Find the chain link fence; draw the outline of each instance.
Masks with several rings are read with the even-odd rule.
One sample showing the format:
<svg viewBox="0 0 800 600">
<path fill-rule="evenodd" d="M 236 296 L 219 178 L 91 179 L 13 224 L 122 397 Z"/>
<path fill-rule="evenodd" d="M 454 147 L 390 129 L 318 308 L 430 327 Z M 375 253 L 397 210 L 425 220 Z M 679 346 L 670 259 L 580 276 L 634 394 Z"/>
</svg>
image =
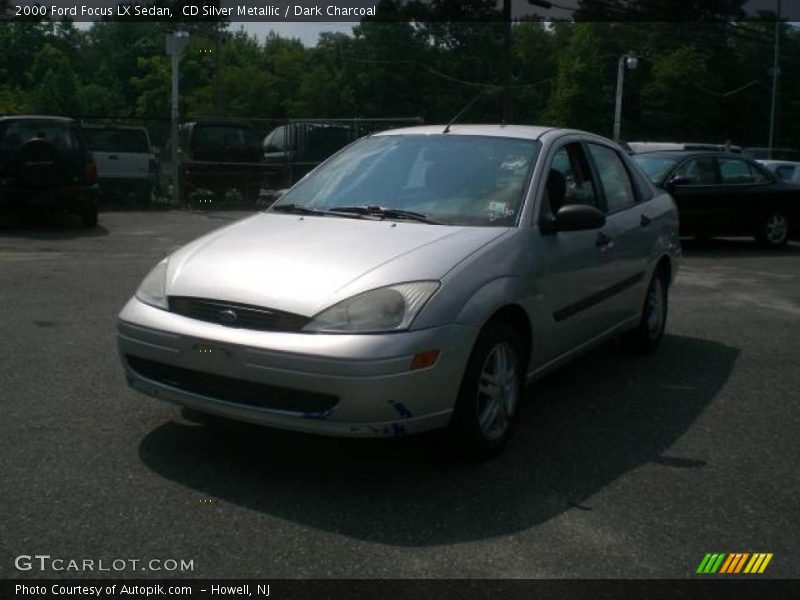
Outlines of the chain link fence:
<svg viewBox="0 0 800 600">
<path fill-rule="evenodd" d="M 266 207 L 277 198 L 281 190 L 288 188 L 323 161 L 343 147 L 363 136 L 384 130 L 423 124 L 422 118 L 340 119 L 247 119 L 213 116 L 187 116 L 179 126 L 178 151 L 180 185 L 175 190 L 172 160 L 171 122 L 167 119 L 102 118 L 79 118 L 92 143 L 92 138 L 102 138 L 104 143 L 92 148 L 98 167 L 102 202 L 106 208 L 138 206 L 169 208 L 247 208 Z M 134 153 L 142 153 L 142 145 L 124 141 L 136 139 L 135 132 L 145 132 L 147 140 L 146 160 L 133 158 Z M 118 185 L 125 177 L 140 182 L 134 186 Z"/>
</svg>

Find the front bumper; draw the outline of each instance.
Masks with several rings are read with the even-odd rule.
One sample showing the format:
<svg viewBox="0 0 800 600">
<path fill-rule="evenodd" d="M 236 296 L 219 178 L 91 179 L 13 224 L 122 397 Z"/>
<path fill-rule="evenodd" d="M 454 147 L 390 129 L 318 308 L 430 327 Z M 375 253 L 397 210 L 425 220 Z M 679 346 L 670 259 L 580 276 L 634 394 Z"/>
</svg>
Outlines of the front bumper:
<svg viewBox="0 0 800 600">
<path fill-rule="evenodd" d="M 238 329 L 192 319 L 149 306 L 133 298 L 121 311 L 118 324 L 118 346 L 129 386 L 143 393 L 204 412 L 258 424 L 297 431 L 348 437 L 380 437 L 415 433 L 445 426 L 449 421 L 469 354 L 478 330 L 458 324 L 417 331 L 386 334 L 354 335 L 284 333 Z M 411 359 L 418 352 L 439 349 L 438 361 L 431 367 L 409 371 Z M 269 404 L 270 389 L 284 396 L 278 408 L 253 402 L 253 389 L 260 383 L 266 391 L 264 400 Z M 303 394 L 316 399 L 324 396 L 332 401 L 323 409 L 307 410 Z M 155 371 L 142 368 L 143 364 L 160 366 L 190 377 L 163 378 Z M 231 390 L 247 387 L 247 403 L 241 402 Z M 290 403 L 297 398 L 296 410 Z"/>
</svg>

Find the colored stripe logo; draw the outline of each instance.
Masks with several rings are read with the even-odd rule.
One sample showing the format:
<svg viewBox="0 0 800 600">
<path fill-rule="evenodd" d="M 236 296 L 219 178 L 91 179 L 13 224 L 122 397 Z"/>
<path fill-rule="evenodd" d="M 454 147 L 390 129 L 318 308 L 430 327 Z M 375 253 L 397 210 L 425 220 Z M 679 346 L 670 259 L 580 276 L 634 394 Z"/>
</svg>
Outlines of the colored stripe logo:
<svg viewBox="0 0 800 600">
<path fill-rule="evenodd" d="M 750 574 L 763 573 L 773 556 L 773 553 L 707 553 L 696 570 L 697 574 Z"/>
</svg>

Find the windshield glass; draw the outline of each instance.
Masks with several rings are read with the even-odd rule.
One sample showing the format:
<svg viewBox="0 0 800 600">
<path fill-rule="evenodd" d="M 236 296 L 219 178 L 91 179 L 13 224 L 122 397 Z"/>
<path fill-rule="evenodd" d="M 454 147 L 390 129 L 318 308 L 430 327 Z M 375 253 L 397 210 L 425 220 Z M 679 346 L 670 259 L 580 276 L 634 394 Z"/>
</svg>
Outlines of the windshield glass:
<svg viewBox="0 0 800 600">
<path fill-rule="evenodd" d="M 339 207 L 373 206 L 419 213 L 441 224 L 487 226 L 511 226 L 516 222 L 529 174 L 538 154 L 540 143 L 533 140 L 483 136 L 435 135 L 387 135 L 367 138 L 354 144 L 311 173 L 280 200 L 274 207 L 291 205 L 318 210 L 328 210 Z"/>
<path fill-rule="evenodd" d="M 147 136 L 144 130 L 115 128 L 102 128 L 87 127 L 83 130 L 92 151 L 103 152 L 144 153 L 149 153 L 149 148 Z"/>
<path fill-rule="evenodd" d="M 632 158 L 644 171 L 652 182 L 657 184 L 661 182 L 666 174 L 677 164 L 679 158 L 667 156 L 634 155 Z"/>
</svg>

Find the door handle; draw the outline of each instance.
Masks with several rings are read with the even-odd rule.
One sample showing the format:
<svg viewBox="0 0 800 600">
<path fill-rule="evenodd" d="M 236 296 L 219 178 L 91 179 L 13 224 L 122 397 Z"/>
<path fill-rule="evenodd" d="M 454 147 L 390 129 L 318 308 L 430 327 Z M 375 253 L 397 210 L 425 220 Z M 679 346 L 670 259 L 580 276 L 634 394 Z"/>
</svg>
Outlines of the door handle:
<svg viewBox="0 0 800 600">
<path fill-rule="evenodd" d="M 651 218 L 644 214 L 642 214 L 641 217 L 640 223 L 641 227 L 645 228 L 649 226 L 651 224 L 652 220 Z"/>
<path fill-rule="evenodd" d="M 111 154 L 109 156 L 108 154 L 108 159 L 111 160 L 117 160 L 119 156 Z"/>
<path fill-rule="evenodd" d="M 602 250 L 606 250 L 612 248 L 614 244 L 613 239 L 601 232 L 598 235 L 596 241 L 596 246 Z"/>
</svg>

